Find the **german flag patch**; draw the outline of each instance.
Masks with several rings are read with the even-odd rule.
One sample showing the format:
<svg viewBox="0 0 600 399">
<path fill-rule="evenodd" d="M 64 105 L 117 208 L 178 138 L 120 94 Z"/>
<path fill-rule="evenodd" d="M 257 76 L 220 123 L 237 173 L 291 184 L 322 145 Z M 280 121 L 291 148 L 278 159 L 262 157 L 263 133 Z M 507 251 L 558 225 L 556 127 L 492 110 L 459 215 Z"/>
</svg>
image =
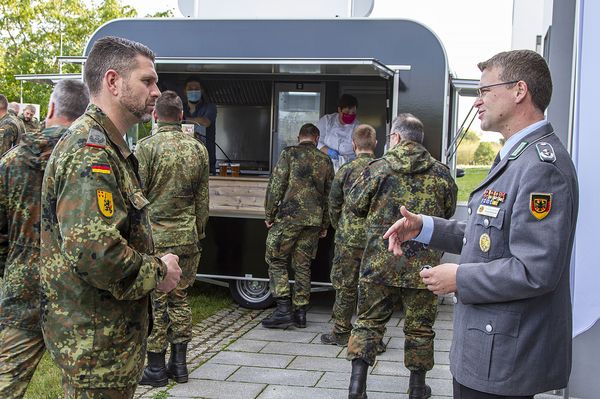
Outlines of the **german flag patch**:
<svg viewBox="0 0 600 399">
<path fill-rule="evenodd" d="M 106 164 L 93 164 L 92 167 L 92 172 L 94 173 L 111 174 L 111 169 L 110 165 Z"/>
</svg>

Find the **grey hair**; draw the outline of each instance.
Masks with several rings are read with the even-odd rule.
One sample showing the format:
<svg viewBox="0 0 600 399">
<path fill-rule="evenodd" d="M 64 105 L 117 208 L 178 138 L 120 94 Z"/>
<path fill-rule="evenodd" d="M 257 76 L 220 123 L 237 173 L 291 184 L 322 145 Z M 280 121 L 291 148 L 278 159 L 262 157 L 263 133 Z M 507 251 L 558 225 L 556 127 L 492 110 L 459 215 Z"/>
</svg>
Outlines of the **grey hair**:
<svg viewBox="0 0 600 399">
<path fill-rule="evenodd" d="M 71 79 L 59 80 L 54 88 L 49 101 L 54 104 L 54 110 L 55 116 L 63 117 L 70 121 L 74 121 L 75 120 L 84 113 L 89 102 L 89 93 L 87 88 L 84 83 L 78 80 Z"/>
<path fill-rule="evenodd" d="M 13 111 L 18 114 L 20 110 L 20 106 L 19 103 L 15 102 L 10 102 L 8 105 L 8 109 Z"/>
<path fill-rule="evenodd" d="M 402 140 L 407 140 L 419 143 L 423 143 L 424 137 L 424 127 L 422 122 L 412 114 L 408 113 L 402 113 L 397 116 L 392 122 L 391 129 L 390 133 L 394 134 L 395 133 L 399 134 Z"/>
</svg>

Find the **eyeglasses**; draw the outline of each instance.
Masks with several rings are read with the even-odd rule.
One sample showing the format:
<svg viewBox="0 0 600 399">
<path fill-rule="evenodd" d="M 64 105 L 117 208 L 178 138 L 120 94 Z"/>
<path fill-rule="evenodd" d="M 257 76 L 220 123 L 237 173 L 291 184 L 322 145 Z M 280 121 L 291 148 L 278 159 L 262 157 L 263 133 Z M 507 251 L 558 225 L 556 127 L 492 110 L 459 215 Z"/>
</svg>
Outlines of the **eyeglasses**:
<svg viewBox="0 0 600 399">
<path fill-rule="evenodd" d="M 514 84 L 519 82 L 521 80 L 513 80 L 515 81 L 504 82 L 493 84 L 488 85 L 477 88 L 477 93 L 479 98 L 480 98 L 492 88 L 495 87 L 503 85 Z"/>
</svg>

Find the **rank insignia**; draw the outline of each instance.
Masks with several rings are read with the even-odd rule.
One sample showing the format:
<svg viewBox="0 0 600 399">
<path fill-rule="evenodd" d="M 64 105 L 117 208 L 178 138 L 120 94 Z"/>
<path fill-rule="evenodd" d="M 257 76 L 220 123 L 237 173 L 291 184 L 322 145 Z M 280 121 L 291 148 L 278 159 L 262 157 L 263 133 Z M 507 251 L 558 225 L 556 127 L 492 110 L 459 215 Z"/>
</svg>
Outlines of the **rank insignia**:
<svg viewBox="0 0 600 399">
<path fill-rule="evenodd" d="M 535 218 L 539 220 L 544 219 L 549 213 L 551 209 L 552 201 L 552 193 L 530 193 L 530 211 Z"/>
<path fill-rule="evenodd" d="M 101 190 L 97 190 L 97 200 L 100 212 L 106 217 L 112 217 L 114 213 L 114 206 L 112 193 L 107 191 Z"/>
<path fill-rule="evenodd" d="M 95 173 L 107 174 L 111 174 L 111 169 L 110 165 L 106 164 L 93 164 L 92 167 L 92 172 Z"/>
<path fill-rule="evenodd" d="M 541 161 L 552 163 L 556 162 L 556 156 L 553 149 L 552 145 L 546 142 L 541 142 L 536 144 L 536 148 L 538 152 L 538 155 Z"/>
<path fill-rule="evenodd" d="M 484 233 L 480 236 L 479 241 L 479 243 L 481 251 L 486 253 L 490 250 L 491 244 L 491 239 L 489 235 L 490 234 Z"/>
<path fill-rule="evenodd" d="M 106 139 L 106 137 L 103 132 L 94 127 L 94 128 L 90 129 L 87 140 L 86 145 L 86 146 L 98 148 L 106 148 L 107 144 Z"/>
</svg>

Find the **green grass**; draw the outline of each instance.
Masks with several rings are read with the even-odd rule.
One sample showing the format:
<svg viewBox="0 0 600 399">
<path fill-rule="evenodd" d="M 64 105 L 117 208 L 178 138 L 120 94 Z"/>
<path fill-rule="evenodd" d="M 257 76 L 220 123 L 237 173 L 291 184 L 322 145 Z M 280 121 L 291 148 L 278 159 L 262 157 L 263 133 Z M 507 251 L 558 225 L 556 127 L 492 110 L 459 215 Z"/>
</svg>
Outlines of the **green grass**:
<svg viewBox="0 0 600 399">
<path fill-rule="evenodd" d="M 188 296 L 192 310 L 193 323 L 195 324 L 224 308 L 228 307 L 232 302 L 228 288 L 221 287 L 206 283 L 196 282 L 188 291 Z M 62 398 L 61 377 L 60 371 L 46 352 L 38 366 L 26 393 L 25 399 L 53 399 Z M 155 395 L 155 399 L 162 399 L 167 397 L 166 393 L 160 392 Z"/>
<path fill-rule="evenodd" d="M 471 192 L 482 182 L 487 175 L 489 171 L 489 167 L 468 167 L 464 169 L 465 173 L 466 174 L 462 177 L 456 179 L 458 187 L 458 201 L 467 201 Z"/>
</svg>

